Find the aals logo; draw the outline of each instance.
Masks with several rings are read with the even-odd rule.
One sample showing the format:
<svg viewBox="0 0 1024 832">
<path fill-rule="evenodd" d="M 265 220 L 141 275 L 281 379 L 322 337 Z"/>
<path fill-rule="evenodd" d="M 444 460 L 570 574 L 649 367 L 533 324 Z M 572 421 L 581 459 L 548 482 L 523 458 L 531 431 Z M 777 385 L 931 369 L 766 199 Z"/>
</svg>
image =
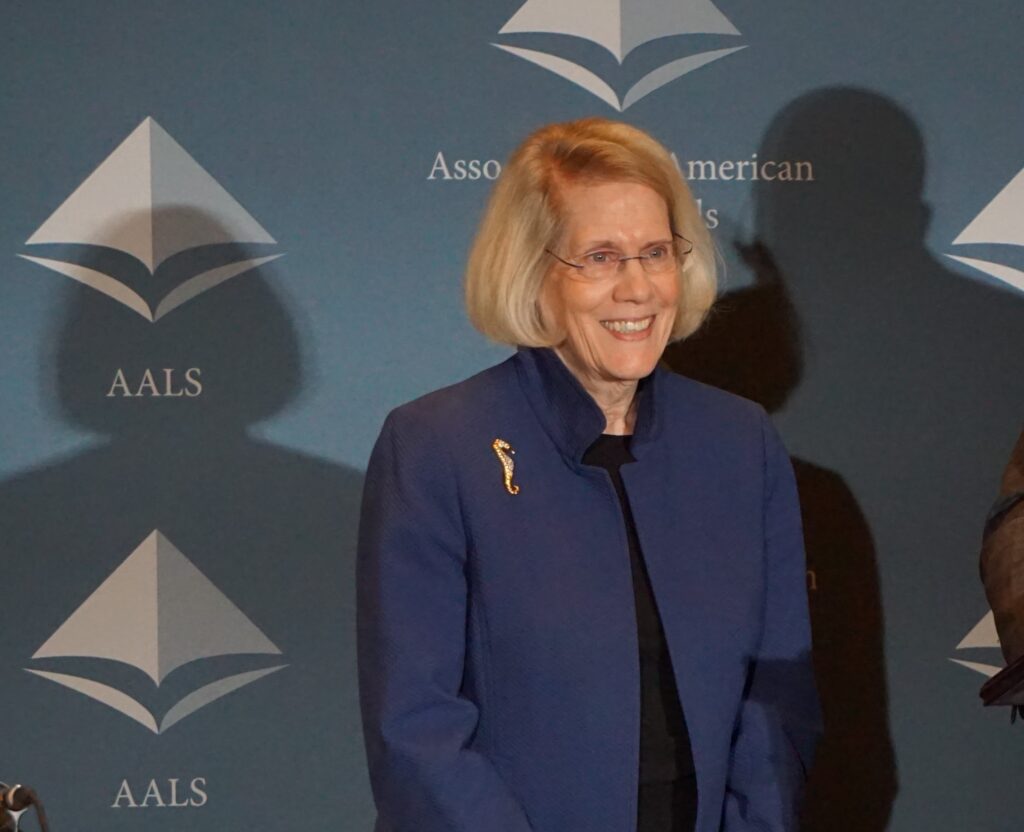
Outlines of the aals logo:
<svg viewBox="0 0 1024 832">
<path fill-rule="evenodd" d="M 501 29 L 499 34 L 544 34 L 569 35 L 595 43 L 609 51 L 621 67 L 628 56 L 639 47 L 661 38 L 680 35 L 739 36 L 740 32 L 710 0 L 528 0 Z M 498 48 L 538 65 L 583 88 L 617 110 L 622 111 L 654 91 L 684 75 L 710 63 L 745 48 L 741 46 L 710 49 L 671 60 L 650 71 L 630 86 L 621 98 L 611 84 L 593 71 L 564 57 L 511 45 L 495 43 Z"/>
<path fill-rule="evenodd" d="M 149 690 L 132 695 L 112 685 L 86 676 L 28 667 L 27 671 L 65 686 L 110 707 L 159 734 L 201 708 L 242 687 L 287 666 L 278 664 L 231 672 L 174 694 L 175 698 L 159 717 L 138 698 L 155 699 L 167 677 L 182 666 L 201 660 L 257 654 L 280 656 L 281 651 L 160 532 L 155 529 L 33 655 L 33 660 L 72 659 L 106 660 L 138 669 L 150 679 Z M 209 662 L 195 676 L 210 679 Z M 115 667 L 106 667 L 106 677 L 117 676 Z"/>
<path fill-rule="evenodd" d="M 953 662 L 988 677 L 992 677 L 1003 669 L 1003 664 L 990 664 L 991 659 L 998 655 L 997 661 L 1002 659 L 1001 653 L 994 654 L 1001 647 L 995 624 L 994 614 L 990 611 L 978 622 L 956 647 L 957 650 L 969 650 L 975 659 L 984 658 L 988 661 L 982 662 L 956 658 L 949 659 Z"/>
<path fill-rule="evenodd" d="M 241 244 L 272 245 L 276 240 L 172 138 L 151 118 L 145 119 L 60 206 L 25 243 L 34 247 L 58 247 L 55 256 L 19 255 L 28 260 L 72 278 L 120 302 L 148 320 L 155 321 L 196 296 L 244 272 L 282 256 L 277 254 L 251 258 Z"/>
<path fill-rule="evenodd" d="M 1012 247 L 1000 251 L 1024 254 L 1024 168 L 993 199 L 952 243 L 958 246 L 963 245 Z M 981 271 L 1002 282 L 1024 292 L 1024 269 L 990 260 L 949 254 L 951 258 Z"/>
</svg>

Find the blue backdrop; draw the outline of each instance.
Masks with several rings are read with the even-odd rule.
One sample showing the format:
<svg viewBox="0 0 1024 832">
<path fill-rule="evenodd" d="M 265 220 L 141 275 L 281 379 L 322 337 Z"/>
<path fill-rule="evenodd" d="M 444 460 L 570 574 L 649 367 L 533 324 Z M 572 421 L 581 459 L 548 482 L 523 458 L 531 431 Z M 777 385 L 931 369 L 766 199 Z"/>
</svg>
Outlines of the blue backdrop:
<svg viewBox="0 0 1024 832">
<path fill-rule="evenodd" d="M 387 410 L 481 369 L 508 354 L 474 333 L 461 310 L 461 269 L 490 185 L 510 150 L 536 125 L 594 114 L 621 118 L 651 131 L 677 154 L 726 263 L 721 302 L 702 333 L 666 353 L 671 367 L 759 400 L 772 411 L 795 460 L 806 521 L 816 664 L 828 728 L 810 788 L 806 828 L 826 832 L 1007 831 L 1024 815 L 1021 731 L 1004 710 L 984 711 L 976 690 L 1002 662 L 976 570 L 981 527 L 1024 413 L 1024 198 L 1024 10 L 1013 0 L 981 4 L 722 0 L 498 0 L 491 2 L 93 2 L 7 3 L 0 41 L 1 252 L 0 572 L 3 576 L 0 779 L 35 784 L 57 829 L 238 829 L 280 822 L 312 829 L 371 830 L 373 816 L 360 735 L 353 650 L 353 548 L 363 467 Z M 270 805 L 282 782 L 304 798 L 288 808 Z"/>
</svg>

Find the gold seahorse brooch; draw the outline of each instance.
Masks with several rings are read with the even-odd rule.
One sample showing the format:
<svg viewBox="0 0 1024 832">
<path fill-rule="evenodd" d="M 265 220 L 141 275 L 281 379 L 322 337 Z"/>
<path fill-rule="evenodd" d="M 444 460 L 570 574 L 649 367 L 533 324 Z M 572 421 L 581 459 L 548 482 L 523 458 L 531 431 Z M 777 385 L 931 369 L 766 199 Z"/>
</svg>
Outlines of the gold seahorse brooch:
<svg viewBox="0 0 1024 832">
<path fill-rule="evenodd" d="M 501 463 L 503 471 L 504 486 L 510 495 L 517 495 L 520 491 L 520 486 L 512 482 L 515 466 L 512 457 L 515 453 L 515 451 L 508 442 L 500 438 L 496 438 L 493 442 L 491 447 Z"/>
</svg>

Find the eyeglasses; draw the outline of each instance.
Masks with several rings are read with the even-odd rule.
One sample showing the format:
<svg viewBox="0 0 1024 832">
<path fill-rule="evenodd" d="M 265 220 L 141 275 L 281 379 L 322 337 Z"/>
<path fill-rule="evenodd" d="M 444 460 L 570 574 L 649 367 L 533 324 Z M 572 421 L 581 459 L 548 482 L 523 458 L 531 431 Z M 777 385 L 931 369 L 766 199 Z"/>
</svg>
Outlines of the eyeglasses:
<svg viewBox="0 0 1024 832">
<path fill-rule="evenodd" d="M 661 274 L 676 268 L 694 248 L 694 243 L 674 232 L 671 243 L 658 243 L 647 246 L 638 255 L 627 256 L 613 249 L 599 249 L 575 257 L 576 262 L 564 259 L 549 249 L 544 250 L 565 265 L 577 270 L 579 275 L 589 280 L 602 280 L 618 273 L 625 262 L 631 260 L 638 260 L 646 274 Z"/>
</svg>

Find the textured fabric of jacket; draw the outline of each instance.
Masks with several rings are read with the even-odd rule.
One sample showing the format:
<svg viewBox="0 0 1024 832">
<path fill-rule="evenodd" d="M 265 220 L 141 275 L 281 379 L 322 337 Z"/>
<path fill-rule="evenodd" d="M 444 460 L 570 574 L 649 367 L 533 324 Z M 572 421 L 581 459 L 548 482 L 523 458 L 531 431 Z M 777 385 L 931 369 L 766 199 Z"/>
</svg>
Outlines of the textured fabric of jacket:
<svg viewBox="0 0 1024 832">
<path fill-rule="evenodd" d="M 636 824 L 640 695 L 636 621 L 626 533 L 616 494 L 606 470 L 583 465 L 580 458 L 606 425 L 601 411 L 551 350 L 521 349 L 514 357 L 472 378 L 396 409 L 386 420 L 368 466 L 360 531 L 358 566 L 358 653 L 364 733 L 380 832 L 634 832 Z M 693 748 L 699 796 L 697 832 L 780 832 L 797 828 L 797 804 L 821 725 L 811 659 L 801 523 L 791 464 L 760 406 L 658 369 L 641 383 L 631 462 L 621 472 L 662 620 Z M 515 461 L 510 493 L 494 444 L 507 441 Z"/>
<path fill-rule="evenodd" d="M 993 611 L 1002 649 L 1007 662 L 1011 663 L 1024 656 L 1024 431 L 1017 442 L 1003 476 L 995 512 L 987 525 L 981 553 L 981 573 L 988 601 Z"/>
</svg>

